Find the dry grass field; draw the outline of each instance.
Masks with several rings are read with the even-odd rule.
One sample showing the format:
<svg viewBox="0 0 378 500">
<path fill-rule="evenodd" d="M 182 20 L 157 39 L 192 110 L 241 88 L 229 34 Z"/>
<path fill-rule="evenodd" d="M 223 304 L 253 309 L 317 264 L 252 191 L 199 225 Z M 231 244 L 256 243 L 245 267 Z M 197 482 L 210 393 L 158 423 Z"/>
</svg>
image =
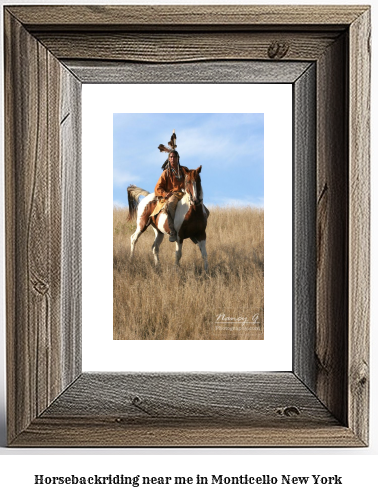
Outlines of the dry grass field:
<svg viewBox="0 0 378 500">
<path fill-rule="evenodd" d="M 203 270 L 203 263 L 199 248 L 189 240 L 184 241 L 180 268 L 176 271 L 174 262 L 175 246 L 165 237 L 160 248 L 160 269 L 155 269 L 151 248 L 154 238 L 153 230 L 149 227 L 137 242 L 134 259 L 130 262 L 130 236 L 135 230 L 135 221 L 127 222 L 128 209 L 114 209 L 113 216 L 113 316 L 115 340 L 142 339 L 155 340 L 263 339 L 264 331 L 264 210 L 255 208 L 211 207 L 207 230 L 207 248 L 209 267 L 208 275 Z M 221 325 L 215 323 L 221 314 L 229 318 L 245 317 L 248 322 L 258 315 L 258 325 L 236 323 L 234 331 L 232 323 Z"/>
</svg>

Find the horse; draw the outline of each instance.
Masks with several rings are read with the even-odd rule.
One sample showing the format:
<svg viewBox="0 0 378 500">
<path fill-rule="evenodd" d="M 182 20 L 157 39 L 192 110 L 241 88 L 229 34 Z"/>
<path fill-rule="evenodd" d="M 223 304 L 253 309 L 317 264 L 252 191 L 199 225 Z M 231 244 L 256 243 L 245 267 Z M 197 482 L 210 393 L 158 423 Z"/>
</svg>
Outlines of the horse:
<svg viewBox="0 0 378 500">
<path fill-rule="evenodd" d="M 174 219 L 174 226 L 177 233 L 175 256 L 175 263 L 178 267 L 182 254 L 182 246 L 184 240 L 190 238 L 200 249 L 203 260 L 205 272 L 208 272 L 208 264 L 206 248 L 206 229 L 209 212 L 203 203 L 203 193 L 201 182 L 200 174 L 202 166 L 193 170 L 185 170 L 185 189 L 182 189 L 183 195 L 182 199 L 178 201 Z M 128 195 L 129 213 L 128 220 L 133 220 L 136 215 L 137 220 L 136 229 L 131 238 L 131 258 L 133 257 L 136 243 L 141 234 L 151 225 L 155 234 L 155 238 L 152 248 L 155 266 L 159 266 L 159 248 L 164 236 L 170 234 L 168 223 L 168 217 L 164 209 L 155 216 L 151 217 L 159 199 L 154 194 L 137 187 L 131 184 L 127 189 Z M 146 197 L 139 202 L 139 196 L 144 196 Z"/>
</svg>

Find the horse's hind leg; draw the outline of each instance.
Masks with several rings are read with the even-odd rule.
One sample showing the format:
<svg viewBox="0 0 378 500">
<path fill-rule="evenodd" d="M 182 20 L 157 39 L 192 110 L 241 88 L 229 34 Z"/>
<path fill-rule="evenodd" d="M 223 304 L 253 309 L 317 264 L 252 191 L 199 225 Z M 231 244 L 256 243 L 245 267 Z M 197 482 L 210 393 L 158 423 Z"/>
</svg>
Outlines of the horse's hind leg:
<svg viewBox="0 0 378 500">
<path fill-rule="evenodd" d="M 158 266 L 159 264 L 159 249 L 160 245 L 163 240 L 164 236 L 164 234 L 159 231 L 154 227 L 153 228 L 155 234 L 155 238 L 154 242 L 152 246 L 152 250 L 154 258 L 155 265 Z"/>
<path fill-rule="evenodd" d="M 207 274 L 208 270 L 208 264 L 206 246 L 206 239 L 202 240 L 197 242 L 200 249 L 201 253 L 204 263 L 204 269 Z"/>
<path fill-rule="evenodd" d="M 136 227 L 136 231 L 132 234 L 131 239 L 131 258 L 133 257 L 135 249 L 135 246 L 141 234 L 147 229 L 151 222 L 149 216 L 148 205 L 147 208 L 146 206 L 141 214 L 138 210 L 138 213 Z"/>
</svg>

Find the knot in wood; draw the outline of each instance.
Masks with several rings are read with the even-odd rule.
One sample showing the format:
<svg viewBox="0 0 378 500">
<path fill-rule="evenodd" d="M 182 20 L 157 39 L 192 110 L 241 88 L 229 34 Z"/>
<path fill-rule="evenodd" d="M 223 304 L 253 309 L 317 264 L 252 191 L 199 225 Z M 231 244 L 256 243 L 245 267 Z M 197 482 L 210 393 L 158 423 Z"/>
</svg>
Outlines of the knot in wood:
<svg viewBox="0 0 378 500">
<path fill-rule="evenodd" d="M 148 406 L 145 401 L 144 401 L 138 396 L 131 396 L 131 402 L 133 406 L 134 406 L 145 413 L 149 415 L 153 414 L 154 413 L 152 410 L 152 414 L 148 408 Z"/>
<path fill-rule="evenodd" d="M 368 385 L 369 381 L 369 370 L 368 365 L 366 361 L 362 361 L 361 365 L 356 368 L 355 375 L 354 377 L 357 385 L 361 389 L 363 389 Z"/>
<path fill-rule="evenodd" d="M 40 280 L 36 281 L 33 286 L 34 288 L 39 294 L 44 295 L 48 292 L 49 288 L 49 286 L 48 284 L 43 282 Z"/>
<path fill-rule="evenodd" d="M 277 412 L 280 416 L 281 415 L 289 417 L 297 415 L 301 414 L 300 413 L 300 411 L 297 407 L 293 406 L 288 406 L 290 407 L 281 408 L 277 410 Z"/>
<path fill-rule="evenodd" d="M 287 43 L 283 42 L 278 42 L 276 41 L 271 43 L 268 49 L 268 57 L 271 59 L 282 59 L 287 53 L 289 49 L 289 45 Z"/>
<path fill-rule="evenodd" d="M 142 402 L 140 397 L 139 396 L 136 396 L 132 397 L 132 404 L 136 406 L 137 406 Z"/>
</svg>

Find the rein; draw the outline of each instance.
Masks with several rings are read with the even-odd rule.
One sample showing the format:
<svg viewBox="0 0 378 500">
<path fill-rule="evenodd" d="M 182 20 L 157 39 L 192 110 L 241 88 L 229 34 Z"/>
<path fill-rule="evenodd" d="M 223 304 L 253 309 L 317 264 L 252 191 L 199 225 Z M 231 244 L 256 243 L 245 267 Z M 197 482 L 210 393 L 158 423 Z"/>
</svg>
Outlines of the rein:
<svg viewBox="0 0 378 500">
<path fill-rule="evenodd" d="M 198 206 L 202 204 L 203 203 L 203 199 L 200 199 L 195 202 L 192 202 L 191 200 L 191 205 L 194 206 Z"/>
</svg>

